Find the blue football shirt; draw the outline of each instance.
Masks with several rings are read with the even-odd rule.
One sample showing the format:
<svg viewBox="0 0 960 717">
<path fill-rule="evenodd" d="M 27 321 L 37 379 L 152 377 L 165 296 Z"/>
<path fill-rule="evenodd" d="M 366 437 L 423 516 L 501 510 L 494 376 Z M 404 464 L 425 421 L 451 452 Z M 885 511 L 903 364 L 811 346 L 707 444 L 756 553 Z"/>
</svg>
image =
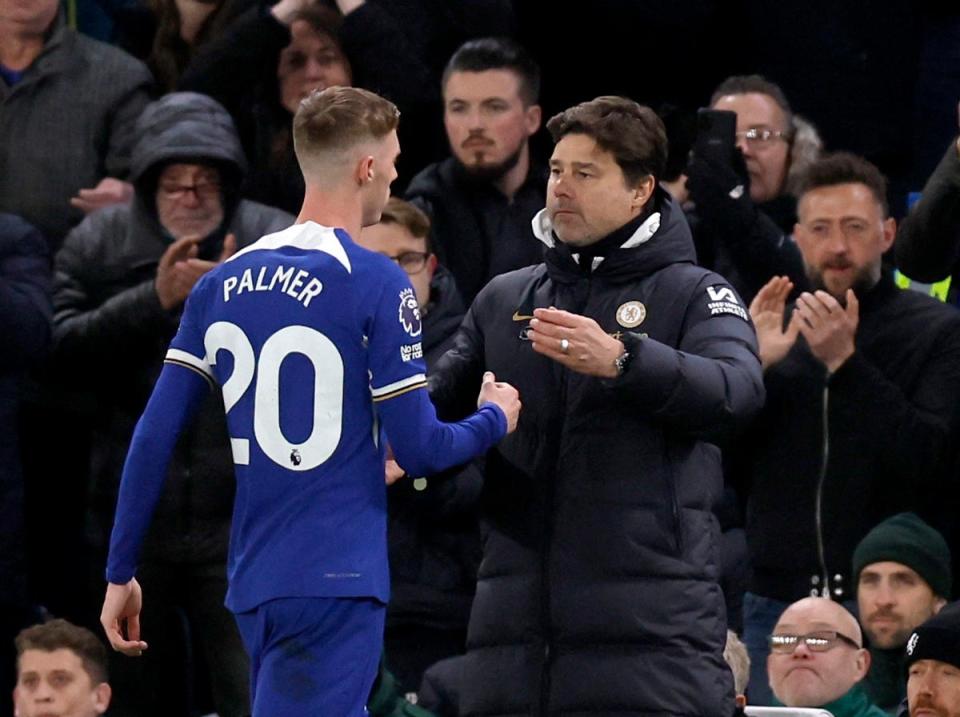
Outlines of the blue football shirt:
<svg viewBox="0 0 960 717">
<path fill-rule="evenodd" d="M 456 465 L 487 449 L 505 433 L 505 418 L 499 409 L 489 404 L 461 424 L 440 424 L 426 395 L 419 309 L 407 277 L 391 260 L 356 246 L 345 232 L 308 222 L 263 238 L 202 277 L 188 299 L 178 332 L 168 350 L 164 372 L 137 430 L 124 471 L 107 572 L 111 583 L 130 579 L 142 536 L 166 469 L 158 475 L 157 460 L 166 465 L 165 444 L 150 439 L 161 434 L 168 444 L 180 428 L 204 381 L 222 388 L 237 478 L 228 567 L 228 608 L 241 613 L 275 597 L 374 597 L 385 602 L 390 594 L 386 548 L 386 497 L 383 468 L 384 452 L 376 405 L 393 407 L 382 413 L 393 443 L 411 444 L 429 467 Z"/>
</svg>

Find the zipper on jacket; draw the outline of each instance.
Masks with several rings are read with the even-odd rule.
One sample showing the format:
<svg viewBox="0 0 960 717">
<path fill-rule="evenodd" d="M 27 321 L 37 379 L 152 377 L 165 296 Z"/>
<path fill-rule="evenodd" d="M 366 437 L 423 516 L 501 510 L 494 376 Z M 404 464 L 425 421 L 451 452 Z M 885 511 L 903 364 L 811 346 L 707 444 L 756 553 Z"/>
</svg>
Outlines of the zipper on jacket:
<svg viewBox="0 0 960 717">
<path fill-rule="evenodd" d="M 817 486 L 815 510 L 815 520 L 818 556 L 822 582 L 821 587 L 821 596 L 829 599 L 831 595 L 829 579 L 825 556 L 825 549 L 823 533 L 823 525 L 822 506 L 824 485 L 828 467 L 830 446 L 829 441 L 829 385 L 825 384 L 823 390 L 822 413 L 822 459 Z"/>
</svg>

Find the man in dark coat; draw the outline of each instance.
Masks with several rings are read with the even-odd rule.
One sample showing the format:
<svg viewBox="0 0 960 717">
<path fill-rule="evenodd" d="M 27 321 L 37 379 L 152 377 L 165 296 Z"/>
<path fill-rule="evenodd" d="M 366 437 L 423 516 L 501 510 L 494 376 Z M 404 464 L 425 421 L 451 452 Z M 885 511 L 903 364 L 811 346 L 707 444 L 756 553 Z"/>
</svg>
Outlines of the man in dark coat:
<svg viewBox="0 0 960 717">
<path fill-rule="evenodd" d="M 162 366 L 167 346 L 177 330 L 182 305 L 194 283 L 226 255 L 292 223 L 291 215 L 238 197 L 246 164 L 229 114 L 213 99 L 194 93 L 173 93 L 150 105 L 137 123 L 138 139 L 132 154 L 132 176 L 137 192 L 133 204 L 111 206 L 89 215 L 67 238 L 55 261 L 54 330 L 55 360 L 96 398 L 88 538 L 96 551 L 106 551 L 122 466 L 134 428 Z M 143 701 L 136 714 L 186 714 L 179 691 L 170 689 L 170 670 L 182 673 L 183 657 L 176 648 L 182 630 L 158 627 L 161 620 L 170 619 L 176 626 L 184 612 L 209 667 L 216 708 L 220 715 L 243 715 L 247 709 L 247 661 L 232 617 L 223 605 L 226 587 L 226 560 L 234 485 L 233 462 L 220 398 L 211 395 L 194 424 L 180 439 L 164 494 L 146 544 L 140 580 L 152 588 L 155 627 L 154 666 L 144 672 L 158 677 L 136 690 Z M 117 707 L 124 705 L 123 675 L 117 673 Z"/>
<path fill-rule="evenodd" d="M 764 665 L 769 633 L 781 613 L 793 601 L 814 594 L 840 601 L 854 600 L 856 587 L 851 575 L 852 555 L 859 541 L 882 519 L 913 508 L 937 527 L 954 525 L 955 515 L 939 516 L 940 507 L 952 493 L 945 479 L 955 452 L 960 400 L 960 312 L 916 291 L 900 291 L 882 268 L 882 254 L 892 245 L 896 228 L 886 206 L 886 182 L 875 166 L 854 155 L 842 153 L 818 159 L 801 181 L 795 234 L 812 290 L 800 294 L 792 311 L 784 311 L 790 283 L 778 277 L 762 289 L 751 306 L 764 367 L 767 401 L 760 419 L 742 442 L 743 467 L 738 473 L 749 480 L 747 535 L 753 576 L 744 603 L 744 640 L 751 654 L 751 704 L 765 704 L 765 675 L 754 668 Z"/>
<path fill-rule="evenodd" d="M 469 629 L 460 707 L 463 715 L 671 714 L 728 717 L 734 710 L 733 683 L 723 658 L 726 630 L 724 601 L 718 582 L 718 527 L 711 509 L 722 488 L 719 450 L 710 442 L 749 418 L 762 405 L 763 391 L 754 333 L 740 300 L 723 278 L 696 265 L 691 237 L 680 208 L 656 185 L 667 155 L 663 125 L 651 110 L 619 97 L 601 97 L 555 116 L 547 126 L 556 141 L 544 211 L 533 221 L 536 235 L 547 247 L 545 263 L 499 276 L 477 295 L 451 350 L 438 363 L 431 385 L 441 406 L 463 410 L 484 369 L 494 370 L 518 387 L 526 405 L 516 433 L 488 455 L 482 499 L 484 550 Z"/>
<path fill-rule="evenodd" d="M 467 42 L 451 57 L 443 76 L 444 121 L 452 157 L 429 166 L 412 179 L 405 197 L 431 216 L 433 247 L 441 263 L 449 269 L 468 303 L 493 276 L 542 261 L 542 247 L 529 232 L 529 221 L 542 207 L 546 171 L 532 159 L 529 139 L 540 128 L 541 110 L 537 102 L 539 90 L 539 69 L 523 49 L 511 41 L 495 37 Z"/>
</svg>

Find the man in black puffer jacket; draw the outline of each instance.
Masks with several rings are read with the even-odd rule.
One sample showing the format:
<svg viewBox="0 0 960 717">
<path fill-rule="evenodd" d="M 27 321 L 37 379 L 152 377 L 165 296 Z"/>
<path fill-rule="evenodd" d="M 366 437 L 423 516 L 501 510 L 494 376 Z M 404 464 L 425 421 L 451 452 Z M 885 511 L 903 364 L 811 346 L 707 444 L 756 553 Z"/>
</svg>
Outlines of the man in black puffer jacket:
<svg viewBox="0 0 960 717">
<path fill-rule="evenodd" d="M 239 198 L 238 191 L 246 166 L 232 120 L 216 101 L 195 93 L 173 93 L 148 106 L 138 122 L 131 174 L 137 191 L 132 205 L 113 205 L 90 215 L 69 234 L 55 260 L 54 313 L 55 360 L 80 388 L 95 397 L 88 536 L 95 551 L 106 551 L 121 472 L 131 436 L 161 369 L 167 346 L 177 330 L 182 306 L 194 282 L 221 257 L 293 222 L 285 212 Z M 218 714 L 243 716 L 248 708 L 247 661 L 232 617 L 223 605 L 226 586 L 225 566 L 234 490 L 233 464 L 220 394 L 211 395 L 192 427 L 180 438 L 163 496 L 146 543 L 140 581 L 149 584 L 155 610 L 151 657 L 158 662 L 144 673 L 154 677 L 135 689 L 143 704 L 130 709 L 136 715 L 187 714 L 188 707 L 180 702 L 184 656 L 176 649 L 182 613 L 197 637 L 209 670 Z M 116 674 L 117 712 L 122 714 L 125 700 L 122 675 Z M 164 628 L 163 619 L 171 619 L 177 629 Z"/>
<path fill-rule="evenodd" d="M 692 240 L 681 210 L 655 183 L 667 156 L 663 125 L 652 111 L 624 98 L 601 97 L 555 116 L 547 126 L 555 140 L 546 210 L 534 219 L 534 232 L 548 248 L 545 263 L 499 276 L 477 295 L 451 350 L 438 363 L 432 383 L 433 396 L 444 410 L 466 410 L 466 400 L 486 368 L 517 387 L 525 404 L 517 430 L 488 455 L 482 499 L 484 550 L 469 629 L 460 707 L 462 715 L 678 715 L 728 717 L 734 710 L 733 683 L 723 657 L 726 626 L 724 602 L 718 582 L 718 528 L 711 509 L 722 488 L 719 448 L 710 442 L 746 421 L 763 403 L 763 385 L 754 332 L 740 299 L 722 277 L 696 266 Z"/>
</svg>

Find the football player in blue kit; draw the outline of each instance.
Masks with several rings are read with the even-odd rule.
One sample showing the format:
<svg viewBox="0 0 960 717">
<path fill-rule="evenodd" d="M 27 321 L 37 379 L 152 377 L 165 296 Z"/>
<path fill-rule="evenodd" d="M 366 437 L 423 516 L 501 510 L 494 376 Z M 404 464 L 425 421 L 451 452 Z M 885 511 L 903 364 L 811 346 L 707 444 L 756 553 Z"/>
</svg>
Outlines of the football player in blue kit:
<svg viewBox="0 0 960 717">
<path fill-rule="evenodd" d="M 520 405 L 516 389 L 485 375 L 475 413 L 459 423 L 440 423 L 427 394 L 422 356 L 420 314 L 407 277 L 390 259 L 357 246 L 350 238 L 378 221 L 396 175 L 398 111 L 392 103 L 362 89 L 333 87 L 304 99 L 294 119 L 295 148 L 306 182 L 304 205 L 294 226 L 262 238 L 204 276 L 191 293 L 156 387 L 137 426 L 123 473 L 107 568 L 108 586 L 100 619 L 115 650 L 136 656 L 147 648 L 138 623 L 142 597 L 135 575 L 138 553 L 165 478 L 171 450 L 206 390 L 221 386 L 237 477 L 228 568 L 227 605 L 234 613 L 251 659 L 253 717 L 297 715 L 360 717 L 376 673 L 389 590 L 384 469 L 385 432 L 399 464 L 413 475 L 432 474 L 482 454 L 516 426 Z"/>
</svg>

